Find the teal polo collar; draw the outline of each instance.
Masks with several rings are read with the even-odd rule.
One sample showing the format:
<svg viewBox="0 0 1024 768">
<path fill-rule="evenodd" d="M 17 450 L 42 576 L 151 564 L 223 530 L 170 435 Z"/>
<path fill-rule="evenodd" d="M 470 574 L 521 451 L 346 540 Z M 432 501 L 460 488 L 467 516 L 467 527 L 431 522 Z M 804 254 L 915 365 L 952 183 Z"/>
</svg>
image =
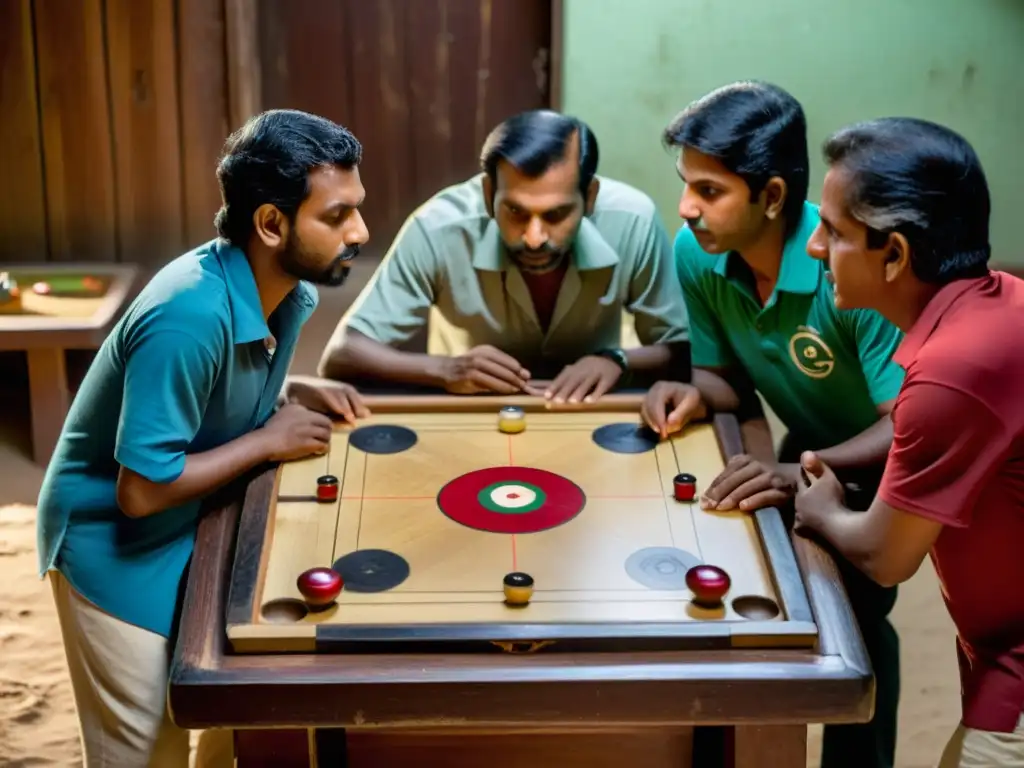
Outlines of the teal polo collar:
<svg viewBox="0 0 1024 768">
<path fill-rule="evenodd" d="M 823 265 L 807 253 L 806 247 L 818 224 L 819 219 L 817 206 L 805 201 L 799 224 L 784 246 L 779 276 L 776 285 L 775 291 L 799 294 L 811 294 L 817 291 L 823 270 Z M 714 271 L 722 277 L 730 277 L 731 260 L 741 258 L 736 252 L 729 252 L 715 262 Z M 735 268 L 731 272 L 735 276 Z"/>
<path fill-rule="evenodd" d="M 573 247 L 573 263 L 578 271 L 588 271 L 618 266 L 620 260 L 614 249 L 609 245 L 593 222 L 585 216 L 581 222 Z M 486 271 L 504 271 L 508 269 L 509 258 L 496 221 L 492 218 L 488 223 L 483 235 L 476 245 L 472 255 L 472 263 L 475 269 Z"/>
<path fill-rule="evenodd" d="M 271 333 L 263 314 L 263 310 L 254 275 L 245 253 L 240 249 L 223 240 L 218 240 L 214 248 L 223 271 L 232 320 L 232 330 L 235 343 L 242 344 L 265 340 Z M 304 282 L 299 282 L 284 300 L 294 305 L 300 316 L 300 322 L 312 312 L 317 303 L 312 293 L 313 289 Z"/>
</svg>

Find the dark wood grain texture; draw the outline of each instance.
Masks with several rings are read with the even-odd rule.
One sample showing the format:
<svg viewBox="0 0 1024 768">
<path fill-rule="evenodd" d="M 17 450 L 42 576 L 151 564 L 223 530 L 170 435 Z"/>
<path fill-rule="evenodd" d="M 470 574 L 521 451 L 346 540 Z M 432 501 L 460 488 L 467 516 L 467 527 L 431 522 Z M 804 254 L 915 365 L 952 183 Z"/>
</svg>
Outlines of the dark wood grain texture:
<svg viewBox="0 0 1024 768">
<path fill-rule="evenodd" d="M 118 231 L 111 106 L 107 78 L 107 52 L 102 0 L 49 0 L 33 4 L 37 55 L 47 211 L 47 232 L 50 261 L 86 261 L 113 262 L 118 260 Z"/>
<path fill-rule="evenodd" d="M 377 0 L 371 4 L 360 0 L 254 0 L 261 56 L 257 63 L 263 108 L 291 107 L 320 114 L 350 128 L 363 145 L 364 157 L 360 172 L 369 197 L 363 213 L 375 251 L 383 253 L 405 219 L 432 194 L 479 172 L 479 154 L 485 137 L 496 124 L 517 111 L 550 106 L 552 29 L 552 0 Z"/>
<path fill-rule="evenodd" d="M 793 621 L 813 622 L 813 615 L 790 538 L 777 508 L 767 507 L 755 511 L 755 524 L 764 550 L 767 554 L 770 564 L 775 587 L 785 607 L 788 618 Z"/>
<path fill-rule="evenodd" d="M 31 0 L 6 0 L 0 4 L 0 106 L 0 167 L 7 182 L 0 185 L 0 263 L 44 261 L 47 257 L 47 230 L 41 131 L 36 73 L 36 51 Z"/>
<path fill-rule="evenodd" d="M 144 261 L 164 263 L 182 253 L 184 228 L 181 162 L 182 145 L 179 127 L 179 93 L 174 0 L 105 0 L 105 22 L 108 51 L 108 77 L 112 120 L 119 251 L 119 260 L 130 262 Z"/>
<path fill-rule="evenodd" d="M 238 530 L 236 548 L 228 590 L 226 620 L 228 625 L 249 623 L 254 621 L 256 608 L 259 603 L 258 585 L 264 559 L 270 547 L 269 536 L 272 530 L 270 523 L 272 505 L 257 504 L 256 499 L 272 497 L 278 474 L 277 466 L 273 465 L 261 472 L 252 483 L 246 495 L 245 513 L 241 517 Z"/>
<path fill-rule="evenodd" d="M 225 49 L 227 74 L 229 115 L 232 128 L 240 127 L 248 118 L 258 113 L 263 109 L 261 66 L 262 58 L 258 45 L 260 17 L 258 4 L 252 0 L 223 0 L 226 36 L 226 45 Z"/>
<path fill-rule="evenodd" d="M 225 140 L 234 126 L 229 119 L 227 62 L 225 54 L 226 26 L 223 0 L 177 0 L 178 79 L 180 87 L 181 184 L 182 188 L 185 246 L 191 248 L 214 236 L 213 220 L 221 202 L 215 173 L 218 160 Z"/>
</svg>

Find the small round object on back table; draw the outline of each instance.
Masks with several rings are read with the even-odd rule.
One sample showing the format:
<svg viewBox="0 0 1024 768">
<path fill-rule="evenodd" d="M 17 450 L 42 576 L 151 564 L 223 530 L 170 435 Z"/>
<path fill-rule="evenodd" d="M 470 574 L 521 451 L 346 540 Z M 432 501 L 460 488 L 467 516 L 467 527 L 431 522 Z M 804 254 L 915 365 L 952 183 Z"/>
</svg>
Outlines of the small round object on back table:
<svg viewBox="0 0 1024 768">
<path fill-rule="evenodd" d="M 534 580 L 530 575 L 520 572 L 514 572 L 506 575 L 503 582 L 504 588 L 504 592 L 507 604 L 518 606 L 526 605 L 532 596 L 533 590 Z"/>
<path fill-rule="evenodd" d="M 324 610 L 333 604 L 343 588 L 343 581 L 340 575 L 331 568 L 323 567 L 317 567 L 306 570 L 297 578 L 296 585 L 305 602 L 312 611 Z"/>
<path fill-rule="evenodd" d="M 700 605 L 715 607 L 719 605 L 731 586 L 731 578 L 724 570 L 714 565 L 700 564 L 689 569 L 686 574 L 685 579 L 687 586 L 694 595 L 694 602 Z"/>
<path fill-rule="evenodd" d="M 688 473 L 680 473 L 675 476 L 673 480 L 674 492 L 675 499 L 682 502 L 692 502 L 696 495 L 696 477 Z"/>
<path fill-rule="evenodd" d="M 317 500 L 320 502 L 332 502 L 338 499 L 339 484 L 338 478 L 332 475 L 325 475 L 318 478 L 317 483 Z"/>
<path fill-rule="evenodd" d="M 514 406 L 505 406 L 499 412 L 498 424 L 500 432 L 509 433 L 520 433 L 526 428 L 525 413 L 524 409 Z"/>
</svg>

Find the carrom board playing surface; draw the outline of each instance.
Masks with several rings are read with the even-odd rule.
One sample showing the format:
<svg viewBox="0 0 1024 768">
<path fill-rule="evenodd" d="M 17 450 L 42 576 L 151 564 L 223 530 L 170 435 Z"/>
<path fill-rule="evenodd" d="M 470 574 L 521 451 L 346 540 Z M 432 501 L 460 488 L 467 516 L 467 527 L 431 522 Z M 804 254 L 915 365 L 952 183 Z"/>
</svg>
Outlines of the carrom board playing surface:
<svg viewBox="0 0 1024 768">
<path fill-rule="evenodd" d="M 662 442 L 640 425 L 638 398 L 611 395 L 586 410 L 547 410 L 542 400 L 526 397 L 496 399 L 446 397 L 375 399 L 372 416 L 354 427 L 337 426 L 327 455 L 281 464 L 270 497 L 245 499 L 228 603 L 227 634 L 235 652 L 437 650 L 544 650 L 765 647 L 809 647 L 818 637 L 790 541 L 775 508 L 751 513 L 701 511 L 698 496 L 742 445 L 735 420 L 727 416 L 690 426 L 682 433 Z M 333 567 L 346 582 L 334 604 L 313 611 L 296 586 L 299 575 L 313 567 Z M 686 570 L 700 563 L 716 565 L 728 573 L 731 587 L 718 605 L 698 605 L 685 583 Z M 532 595 L 525 605 L 509 605 L 503 590 L 504 576 L 515 571 L 533 577 Z M 510 403 L 524 409 L 526 429 L 513 435 L 498 431 L 499 408 Z M 697 477 L 695 501 L 676 501 L 672 480 L 682 472 Z M 317 480 L 327 474 L 339 480 L 336 500 L 317 501 Z"/>
</svg>

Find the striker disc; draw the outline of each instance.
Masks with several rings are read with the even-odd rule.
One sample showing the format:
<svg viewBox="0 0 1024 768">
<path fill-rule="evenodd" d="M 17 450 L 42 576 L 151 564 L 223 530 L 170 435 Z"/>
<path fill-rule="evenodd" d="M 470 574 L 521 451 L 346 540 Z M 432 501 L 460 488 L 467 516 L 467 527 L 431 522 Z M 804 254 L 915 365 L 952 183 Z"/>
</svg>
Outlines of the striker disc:
<svg viewBox="0 0 1024 768">
<path fill-rule="evenodd" d="M 585 494 L 576 484 L 557 474 L 529 467 L 503 466 L 473 471 L 456 478 L 445 485 L 438 494 L 438 506 L 445 515 L 454 521 L 473 529 L 498 533 L 532 533 L 554 528 L 574 518 L 585 506 Z"/>
</svg>

